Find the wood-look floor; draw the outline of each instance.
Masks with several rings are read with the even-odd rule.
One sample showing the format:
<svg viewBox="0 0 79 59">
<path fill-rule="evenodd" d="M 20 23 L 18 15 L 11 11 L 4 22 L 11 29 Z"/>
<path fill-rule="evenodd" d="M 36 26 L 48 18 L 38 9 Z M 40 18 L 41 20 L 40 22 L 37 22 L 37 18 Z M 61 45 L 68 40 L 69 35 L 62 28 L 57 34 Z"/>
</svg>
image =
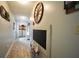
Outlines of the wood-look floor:
<svg viewBox="0 0 79 59">
<path fill-rule="evenodd" d="M 11 50 L 8 55 L 7 58 L 31 58 L 31 54 L 29 49 L 23 44 L 20 42 L 15 42 L 12 47 Z"/>
</svg>

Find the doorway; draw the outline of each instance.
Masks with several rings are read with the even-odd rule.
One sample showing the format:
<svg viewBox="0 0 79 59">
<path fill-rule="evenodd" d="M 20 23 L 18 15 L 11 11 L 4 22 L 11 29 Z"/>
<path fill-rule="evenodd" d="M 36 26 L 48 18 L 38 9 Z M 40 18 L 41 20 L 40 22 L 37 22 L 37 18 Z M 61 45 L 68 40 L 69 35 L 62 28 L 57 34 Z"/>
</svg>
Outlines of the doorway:
<svg viewBox="0 0 79 59">
<path fill-rule="evenodd" d="M 15 38 L 16 40 L 25 44 L 29 46 L 29 48 L 32 41 L 32 34 L 31 36 L 32 32 L 31 23 L 30 19 L 26 16 L 20 16 L 16 18 L 15 25 Z"/>
</svg>

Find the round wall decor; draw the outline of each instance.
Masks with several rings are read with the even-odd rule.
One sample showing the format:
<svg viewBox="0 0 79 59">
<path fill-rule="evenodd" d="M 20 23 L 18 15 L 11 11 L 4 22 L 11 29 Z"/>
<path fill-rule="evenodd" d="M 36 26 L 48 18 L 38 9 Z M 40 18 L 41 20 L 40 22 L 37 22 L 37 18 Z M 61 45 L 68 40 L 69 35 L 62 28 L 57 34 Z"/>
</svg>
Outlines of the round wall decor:
<svg viewBox="0 0 79 59">
<path fill-rule="evenodd" d="M 44 10 L 44 6 L 42 2 L 38 2 L 35 8 L 34 13 L 34 19 L 35 23 L 38 23 L 36 24 L 40 23 L 41 19 L 42 19 Z"/>
</svg>

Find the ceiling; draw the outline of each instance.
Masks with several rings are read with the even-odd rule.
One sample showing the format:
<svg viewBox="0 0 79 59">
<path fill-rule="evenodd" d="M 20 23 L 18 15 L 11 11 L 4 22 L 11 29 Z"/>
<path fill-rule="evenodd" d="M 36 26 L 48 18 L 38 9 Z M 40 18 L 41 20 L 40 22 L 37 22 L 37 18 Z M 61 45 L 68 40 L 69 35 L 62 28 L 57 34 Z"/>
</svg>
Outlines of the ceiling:
<svg viewBox="0 0 79 59">
<path fill-rule="evenodd" d="M 15 16 L 27 16 L 28 18 L 31 17 L 35 4 L 36 4 L 35 1 L 30 1 L 27 3 L 23 5 L 19 3 L 16 1 L 7 1 L 8 5 L 9 6 L 11 11 L 14 15 Z"/>
</svg>

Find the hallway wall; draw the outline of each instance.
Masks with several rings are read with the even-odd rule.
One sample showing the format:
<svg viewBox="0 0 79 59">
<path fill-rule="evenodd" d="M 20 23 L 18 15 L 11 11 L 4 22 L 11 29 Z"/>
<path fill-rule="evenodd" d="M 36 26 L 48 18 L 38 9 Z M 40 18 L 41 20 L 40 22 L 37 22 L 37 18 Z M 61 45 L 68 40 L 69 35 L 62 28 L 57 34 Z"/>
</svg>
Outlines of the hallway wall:
<svg viewBox="0 0 79 59">
<path fill-rule="evenodd" d="M 79 35 L 76 34 L 76 27 L 79 23 L 79 11 L 77 12 L 75 12 L 71 14 L 66 15 L 65 13 L 64 6 L 64 2 L 63 1 L 59 2 L 60 1 L 54 2 L 56 1 L 51 2 L 50 0 L 50 2 L 46 1 L 48 2 L 44 2 L 43 1 L 45 7 L 44 12 L 43 18 L 41 22 L 39 23 L 41 24 L 36 24 L 32 27 L 35 28 L 36 28 L 41 25 L 46 25 L 44 24 L 48 25 L 52 24 L 52 33 L 51 48 L 51 57 L 79 57 Z M 49 6 L 45 6 L 46 4 Z"/>
<path fill-rule="evenodd" d="M 12 25 L 14 24 L 11 24 L 15 21 L 14 20 L 12 13 L 11 13 L 7 4 L 7 2 L 0 1 L 0 5 L 3 5 L 5 9 L 9 12 L 10 16 L 10 22 L 9 22 L 0 16 L 0 57 L 4 57 L 8 50 L 11 44 L 14 39 L 13 32 L 13 26 Z"/>
</svg>

